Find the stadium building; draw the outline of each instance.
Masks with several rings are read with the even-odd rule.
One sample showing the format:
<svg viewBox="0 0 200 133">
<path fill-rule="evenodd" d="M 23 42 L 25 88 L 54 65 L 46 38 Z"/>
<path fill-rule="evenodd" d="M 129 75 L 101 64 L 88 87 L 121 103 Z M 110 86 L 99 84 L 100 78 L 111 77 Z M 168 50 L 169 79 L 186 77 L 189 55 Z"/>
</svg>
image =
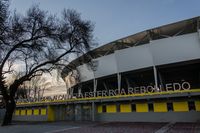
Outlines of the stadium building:
<svg viewBox="0 0 200 133">
<path fill-rule="evenodd" d="M 41 121 L 74 120 L 105 121 L 152 122 L 195 122 L 200 121 L 200 34 L 200 17 L 194 18 L 155 28 L 144 31 L 112 42 L 93 50 L 69 63 L 62 73 L 62 78 L 65 80 L 68 91 L 67 97 L 54 100 L 38 101 L 36 102 L 18 103 L 14 116 L 14 120 Z"/>
</svg>

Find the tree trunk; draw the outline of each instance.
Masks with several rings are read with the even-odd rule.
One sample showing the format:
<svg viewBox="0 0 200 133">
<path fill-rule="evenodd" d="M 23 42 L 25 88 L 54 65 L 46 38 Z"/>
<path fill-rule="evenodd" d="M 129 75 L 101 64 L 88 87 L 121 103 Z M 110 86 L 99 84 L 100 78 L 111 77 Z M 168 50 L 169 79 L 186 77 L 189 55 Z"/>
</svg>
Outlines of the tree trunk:
<svg viewBox="0 0 200 133">
<path fill-rule="evenodd" d="M 11 124 L 12 120 L 12 118 L 16 105 L 15 101 L 13 101 L 15 100 L 11 98 L 11 99 L 8 100 L 10 101 L 6 101 L 6 110 L 2 124 L 2 126 L 5 126 Z"/>
<path fill-rule="evenodd" d="M 16 88 L 19 87 L 15 85 L 17 84 L 12 84 L 9 89 L 10 91 L 10 95 L 8 95 L 7 87 L 5 86 L 5 82 L 3 77 L 0 74 L 0 89 L 2 93 L 5 105 L 5 108 L 6 110 L 2 124 L 2 126 L 8 125 L 11 124 L 12 120 L 13 113 L 15 109 L 16 105 L 14 98 L 16 92 Z"/>
</svg>

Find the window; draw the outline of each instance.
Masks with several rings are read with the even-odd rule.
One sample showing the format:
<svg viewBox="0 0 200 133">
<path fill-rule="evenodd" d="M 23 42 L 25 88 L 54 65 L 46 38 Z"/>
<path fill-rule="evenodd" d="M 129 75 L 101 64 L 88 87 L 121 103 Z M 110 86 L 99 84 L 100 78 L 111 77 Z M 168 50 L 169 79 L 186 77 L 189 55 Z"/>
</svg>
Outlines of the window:
<svg viewBox="0 0 200 133">
<path fill-rule="evenodd" d="M 131 105 L 132 109 L 132 112 L 136 112 L 136 105 L 134 104 Z"/>
<path fill-rule="evenodd" d="M 114 104 L 110 104 L 106 105 L 106 112 L 109 113 L 116 113 L 117 111 L 117 106 Z"/>
<path fill-rule="evenodd" d="M 98 113 L 102 113 L 102 105 L 98 105 L 97 107 L 97 111 Z M 69 110 L 71 109 L 68 108 L 67 109 L 67 113 L 69 113 L 68 109 Z"/>
<path fill-rule="evenodd" d="M 188 101 L 188 106 L 190 111 L 193 110 L 195 111 L 196 110 L 194 101 Z"/>
<path fill-rule="evenodd" d="M 30 115 L 28 116 L 32 115 L 32 109 L 28 108 L 30 109 L 27 109 L 27 115 Z"/>
<path fill-rule="evenodd" d="M 125 113 L 132 112 L 131 105 L 132 104 L 126 103 L 122 103 L 124 104 L 120 104 L 120 112 Z"/>
<path fill-rule="evenodd" d="M 46 115 L 46 108 L 41 108 L 41 115 Z"/>
<path fill-rule="evenodd" d="M 149 111 L 153 111 L 152 112 L 154 111 L 153 104 L 151 103 L 149 103 L 148 106 Z"/>
<path fill-rule="evenodd" d="M 173 105 L 170 101 L 170 103 L 167 103 L 167 107 L 168 111 L 173 111 Z"/>
</svg>

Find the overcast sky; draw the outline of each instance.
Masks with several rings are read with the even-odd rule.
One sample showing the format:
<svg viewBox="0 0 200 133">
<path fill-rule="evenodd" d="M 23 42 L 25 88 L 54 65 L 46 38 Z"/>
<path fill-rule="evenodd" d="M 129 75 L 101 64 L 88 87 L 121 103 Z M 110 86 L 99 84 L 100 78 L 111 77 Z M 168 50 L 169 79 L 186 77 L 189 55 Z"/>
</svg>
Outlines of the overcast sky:
<svg viewBox="0 0 200 133">
<path fill-rule="evenodd" d="M 58 14 L 65 8 L 75 9 L 82 14 L 82 19 L 88 19 L 95 23 L 95 30 L 94 35 L 97 39 L 97 42 L 101 45 L 115 40 L 135 33 L 166 24 L 186 19 L 198 16 L 200 15 L 200 0 L 11 0 L 11 9 L 15 9 L 19 12 L 24 13 L 31 5 L 35 4 L 39 4 L 41 8 L 49 11 L 49 12 Z"/>
</svg>

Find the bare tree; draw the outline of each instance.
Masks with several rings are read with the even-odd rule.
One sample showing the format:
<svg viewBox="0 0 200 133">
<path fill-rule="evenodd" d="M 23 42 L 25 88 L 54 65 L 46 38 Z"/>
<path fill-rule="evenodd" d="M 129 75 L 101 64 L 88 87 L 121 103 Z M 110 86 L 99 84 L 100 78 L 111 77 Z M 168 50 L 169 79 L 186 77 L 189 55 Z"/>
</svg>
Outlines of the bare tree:
<svg viewBox="0 0 200 133">
<path fill-rule="evenodd" d="M 38 6 L 34 6 L 29 9 L 25 15 L 21 15 L 14 12 L 13 16 L 8 14 L 8 1 L 4 0 L 5 1 L 0 1 L 0 65 L 0 88 L 5 102 L 6 110 L 5 116 L 2 125 L 7 125 L 11 123 L 12 117 L 16 104 L 14 99 L 17 90 L 24 82 L 29 81 L 36 76 L 40 76 L 44 73 L 51 73 L 52 70 L 57 69 L 61 69 L 64 65 L 63 63 L 68 59 L 70 54 L 77 53 L 84 53 L 88 51 L 93 43 L 92 42 L 93 39 L 92 34 L 93 30 L 93 26 L 90 21 L 82 20 L 79 13 L 74 10 L 64 10 L 61 18 L 58 18 L 54 15 L 52 15 L 45 11 L 41 10 Z M 8 87 L 5 82 L 6 75 L 11 72 L 16 71 L 16 64 L 20 64 L 22 71 L 24 71 L 23 75 L 14 80 L 14 82 Z"/>
<path fill-rule="evenodd" d="M 49 81 L 45 77 L 39 76 L 37 76 L 33 78 L 29 81 L 24 82 L 23 84 L 18 87 L 18 89 L 16 93 L 16 97 L 17 99 L 20 98 L 26 99 L 27 98 L 31 98 L 38 99 L 42 97 L 43 97 L 44 93 L 45 90 L 51 85 Z"/>
</svg>

